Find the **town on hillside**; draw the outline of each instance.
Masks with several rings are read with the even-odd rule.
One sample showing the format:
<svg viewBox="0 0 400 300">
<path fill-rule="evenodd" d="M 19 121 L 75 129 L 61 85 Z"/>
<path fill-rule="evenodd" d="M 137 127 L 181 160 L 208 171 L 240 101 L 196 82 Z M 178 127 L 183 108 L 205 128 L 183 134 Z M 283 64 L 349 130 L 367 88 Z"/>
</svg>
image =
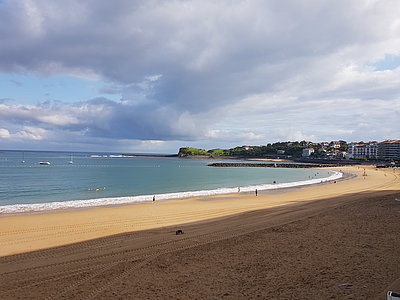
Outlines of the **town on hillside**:
<svg viewBox="0 0 400 300">
<path fill-rule="evenodd" d="M 180 157 L 193 156 L 197 156 L 220 157 L 224 156 L 231 157 L 255 157 L 272 158 L 295 159 L 306 159 L 341 160 L 369 160 L 400 161 L 400 140 L 387 140 L 380 142 L 375 141 L 363 142 L 352 142 L 348 143 L 342 140 L 337 141 L 323 142 L 300 141 L 292 142 L 278 142 L 270 144 L 258 146 L 242 146 L 229 149 L 216 149 L 208 150 L 186 147 L 180 149 L 178 154 Z"/>
</svg>

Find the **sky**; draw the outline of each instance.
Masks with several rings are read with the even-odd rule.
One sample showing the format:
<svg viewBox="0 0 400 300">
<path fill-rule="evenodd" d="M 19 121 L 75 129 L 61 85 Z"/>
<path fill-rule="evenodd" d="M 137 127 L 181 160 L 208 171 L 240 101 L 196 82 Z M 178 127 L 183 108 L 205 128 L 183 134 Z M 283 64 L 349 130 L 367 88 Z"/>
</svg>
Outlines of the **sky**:
<svg viewBox="0 0 400 300">
<path fill-rule="evenodd" d="M 349 141 L 380 141 L 400 138 L 400 0 L 356 0 L 336 1 L 314 0 L 114 0 L 76 0 L 62 1 L 40 0 L 1 0 L 0 5 L 0 149 L 87 151 L 107 151 L 129 153 L 177 153 L 179 147 L 226 148 L 244 145 L 262 145 L 273 142 L 302 140 L 319 141 L 344 140 Z"/>
</svg>

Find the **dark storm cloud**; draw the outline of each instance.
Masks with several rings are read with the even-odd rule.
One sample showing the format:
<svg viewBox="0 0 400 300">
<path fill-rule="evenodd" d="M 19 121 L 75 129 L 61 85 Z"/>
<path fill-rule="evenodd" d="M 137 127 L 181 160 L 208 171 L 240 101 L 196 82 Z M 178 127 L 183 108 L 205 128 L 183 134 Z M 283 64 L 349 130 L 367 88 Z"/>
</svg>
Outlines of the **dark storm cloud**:
<svg viewBox="0 0 400 300">
<path fill-rule="evenodd" d="M 156 103 L 147 103 L 137 106 L 126 103 L 120 103 L 104 99 L 94 99 L 89 101 L 85 104 L 88 108 L 101 109 L 95 121 L 87 122 L 83 121 L 79 126 L 86 126 L 88 135 L 93 136 L 123 139 L 136 139 L 147 140 L 158 139 L 162 140 L 185 139 L 193 139 L 197 134 L 194 128 L 194 122 L 189 116 L 185 117 L 183 112 L 178 113 L 167 106 L 161 106 Z"/>
<path fill-rule="evenodd" d="M 188 112 L 178 112 L 166 106 L 161 106 L 156 103 L 147 103 L 136 106 L 129 103 L 119 102 L 112 101 L 104 98 L 98 98 L 82 102 L 78 102 L 71 105 L 59 102 L 44 102 L 34 106 L 12 105 L 0 105 L 0 128 L 6 124 L 18 124 L 22 126 L 39 127 L 48 130 L 55 129 L 73 132 L 80 132 L 89 137 L 96 137 L 122 139 L 140 139 L 147 140 L 162 139 L 166 140 L 183 139 L 190 140 L 197 136 L 201 127 L 196 125 L 196 117 L 192 117 Z M 202 118 L 203 121 L 208 118 Z"/>
</svg>

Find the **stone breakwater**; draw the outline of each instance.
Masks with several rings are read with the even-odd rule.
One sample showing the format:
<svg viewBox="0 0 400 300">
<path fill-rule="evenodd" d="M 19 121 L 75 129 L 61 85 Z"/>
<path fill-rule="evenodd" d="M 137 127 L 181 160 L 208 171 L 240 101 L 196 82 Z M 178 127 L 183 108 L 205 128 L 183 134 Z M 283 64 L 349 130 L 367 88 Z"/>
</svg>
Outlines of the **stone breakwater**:
<svg viewBox="0 0 400 300">
<path fill-rule="evenodd" d="M 324 167 L 341 166 L 340 164 L 329 165 L 325 164 L 297 164 L 277 163 L 210 163 L 212 164 L 208 164 L 208 166 L 217 167 L 255 167 L 286 168 L 320 168 Z"/>
</svg>

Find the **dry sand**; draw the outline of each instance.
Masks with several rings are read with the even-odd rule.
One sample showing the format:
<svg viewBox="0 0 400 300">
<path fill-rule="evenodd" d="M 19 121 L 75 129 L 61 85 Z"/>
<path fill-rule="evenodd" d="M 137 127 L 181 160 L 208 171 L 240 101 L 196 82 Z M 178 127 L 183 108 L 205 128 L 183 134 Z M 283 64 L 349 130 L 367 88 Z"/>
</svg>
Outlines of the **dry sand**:
<svg viewBox="0 0 400 300">
<path fill-rule="evenodd" d="M 0 299 L 250 299 L 374 299 L 383 299 L 386 289 L 400 290 L 400 241 L 399 237 L 400 219 L 400 170 L 377 170 L 368 166 L 364 177 L 362 168 L 340 167 L 347 172 L 359 173 L 355 179 L 297 189 L 285 193 L 236 194 L 212 197 L 211 199 L 195 198 L 126 206 L 0 218 Z M 183 229 L 186 234 L 175 236 L 175 229 Z"/>
</svg>

